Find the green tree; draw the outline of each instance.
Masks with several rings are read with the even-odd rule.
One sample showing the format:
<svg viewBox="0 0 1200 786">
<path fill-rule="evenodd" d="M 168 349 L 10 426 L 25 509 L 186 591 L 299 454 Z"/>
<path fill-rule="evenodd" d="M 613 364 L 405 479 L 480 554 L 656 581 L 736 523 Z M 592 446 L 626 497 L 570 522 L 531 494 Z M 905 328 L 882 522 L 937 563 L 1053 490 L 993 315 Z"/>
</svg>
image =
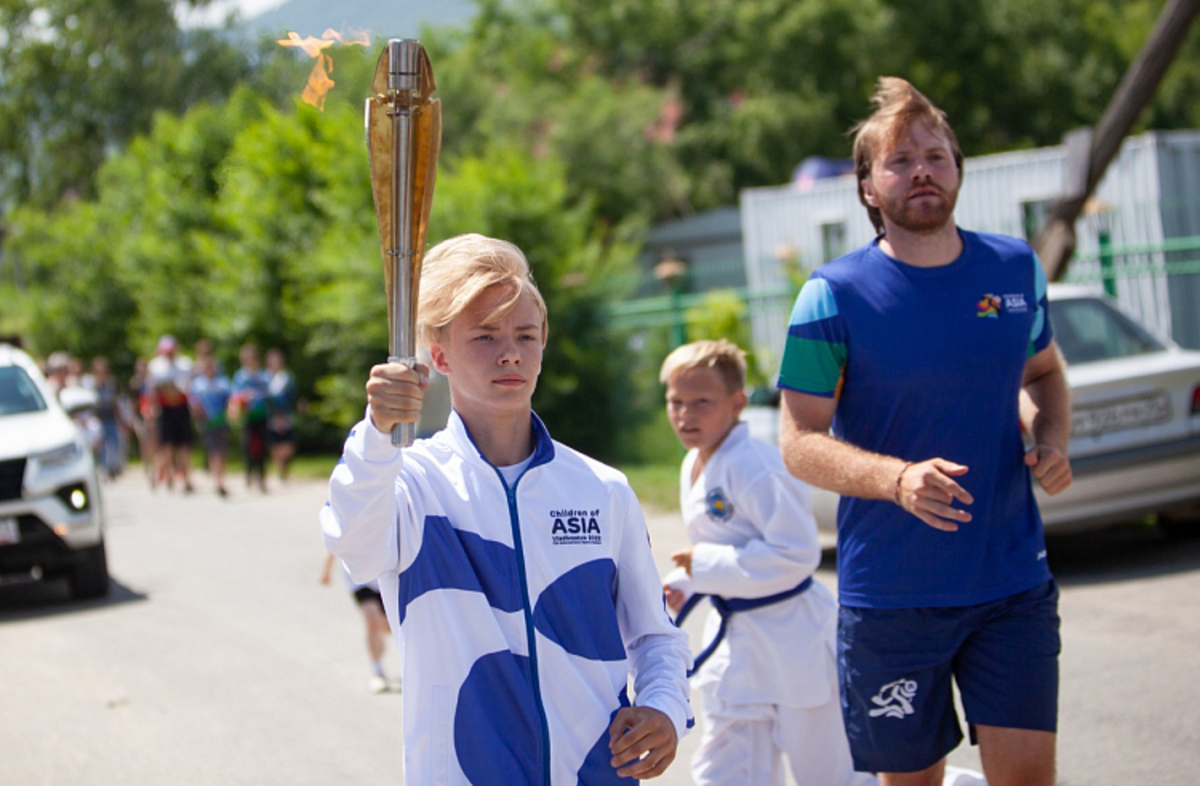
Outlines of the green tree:
<svg viewBox="0 0 1200 786">
<path fill-rule="evenodd" d="M 29 337 L 34 351 L 42 355 L 65 348 L 82 357 L 108 355 L 116 368 L 127 369 L 133 364 L 129 351 L 128 316 L 135 308 L 133 296 L 118 275 L 116 260 L 112 251 L 117 237 L 96 204 L 75 200 L 51 214 L 24 207 L 13 215 L 6 244 L 9 255 L 21 260 L 23 288 L 0 287 L 0 300 L 5 303 L 7 330 Z"/>
<path fill-rule="evenodd" d="M 671 139 L 673 128 L 661 120 L 673 105 L 670 93 L 637 79 L 612 78 L 600 73 L 575 41 L 570 40 L 555 11 L 535 4 L 513 5 L 485 0 L 468 31 L 431 32 L 425 41 L 433 59 L 445 116 L 445 151 L 452 156 L 478 155 L 497 142 L 521 147 L 535 157 L 552 156 L 564 162 L 570 202 L 589 200 L 597 217 L 620 235 L 626 231 L 625 222 L 643 225 L 659 217 L 686 210 L 687 175 L 674 154 Z"/>
<path fill-rule="evenodd" d="M 0 211 L 26 203 L 50 206 L 66 195 L 94 196 L 94 177 L 104 160 L 138 134 L 148 130 L 155 110 L 181 111 L 198 100 L 222 98 L 249 73 L 249 61 L 241 51 L 209 29 L 182 33 L 175 23 L 174 4 L 165 0 L 4 0 L 0 7 L 0 147 L 5 163 L 0 169 Z"/>
<path fill-rule="evenodd" d="M 250 91 L 242 90 L 220 105 L 201 104 L 182 117 L 158 113 L 151 133 L 134 141 L 124 153 L 113 157 L 99 174 L 99 206 L 114 226 L 123 228 L 114 246 L 120 278 L 137 297 L 137 309 L 129 315 L 131 340 L 135 349 L 148 354 L 160 334 L 172 333 L 188 346 L 200 337 L 230 339 L 230 334 L 215 330 L 225 302 L 216 280 L 217 267 L 223 259 L 216 249 L 231 232 L 219 210 L 222 170 L 241 134 L 270 110 L 267 105 Z"/>
<path fill-rule="evenodd" d="M 71 199 L 45 210 L 27 205 L 10 213 L 3 255 L 14 275 L 0 285 L 0 296 L 18 306 L 9 317 L 8 330 L 27 336 L 38 353 L 64 349 L 81 356 L 109 355 L 121 372 L 127 371 L 135 354 L 150 354 L 159 334 L 174 333 L 186 344 L 207 333 L 213 298 L 209 285 L 212 254 L 207 251 L 223 230 L 214 211 L 219 187 L 217 173 L 240 129 L 265 110 L 260 100 L 245 91 L 223 106 L 201 105 L 183 119 L 160 112 L 149 136 L 139 138 L 124 152 L 110 157 L 98 174 L 96 200 Z"/>
<path fill-rule="evenodd" d="M 1155 98 L 1137 124 L 1137 129 L 1200 128 L 1200 103 L 1196 98 L 1200 93 L 1200 25 L 1193 23 L 1192 29 L 1171 67 L 1160 84 Z M 1090 10 L 1089 23 L 1095 26 L 1115 29 L 1117 36 L 1117 43 L 1123 59 L 1130 61 L 1139 53 L 1167 0 L 1131 0 L 1127 2 L 1113 2 L 1098 4 Z"/>
<path fill-rule="evenodd" d="M 880 50 L 878 69 L 908 77 L 946 111 L 966 151 L 972 155 L 1057 143 L 1068 129 L 1095 122 L 1129 62 L 1116 45 L 1118 30 L 1111 19 L 1096 14 L 1097 9 L 1110 4 L 1104 0 L 1006 0 L 981 4 L 967 0 L 890 0 L 886 34 L 891 45 Z"/>
<path fill-rule="evenodd" d="M 1067 129 L 1095 123 L 1132 58 L 1136 55 L 1165 0 L 927 0 L 613 0 L 601 4 L 583 0 L 548 0 L 560 14 L 577 59 L 591 63 L 597 74 L 619 81 L 634 79 L 675 92 L 682 104 L 682 121 L 673 151 L 689 176 L 687 197 L 697 209 L 732 203 L 741 188 L 782 182 L 798 162 L 809 155 L 846 157 L 850 147 L 844 133 L 869 112 L 867 100 L 880 74 L 908 77 L 947 111 L 965 149 L 973 155 L 1059 142 Z M 1194 125 L 1198 117 L 1192 89 L 1200 72 L 1200 34 L 1194 34 L 1145 120 L 1164 128 Z"/>
<path fill-rule="evenodd" d="M 705 294 L 702 303 L 687 309 L 685 316 L 688 341 L 727 339 L 747 352 L 747 386 L 754 387 L 765 385 L 768 381 L 759 364 L 752 340 L 750 325 L 747 319 L 747 307 L 745 301 L 732 290 L 714 290 Z"/>
<path fill-rule="evenodd" d="M 674 151 L 691 177 L 689 196 L 694 207 L 705 208 L 732 203 L 740 187 L 779 182 L 807 154 L 834 154 L 844 143 L 843 132 L 860 106 L 872 71 L 868 53 L 879 34 L 880 0 L 853 2 L 836 0 L 745 0 L 736 4 L 719 0 L 590 3 L 583 0 L 556 0 L 572 35 L 604 74 L 620 79 L 637 78 L 672 91 L 681 101 L 682 119 Z"/>
<path fill-rule="evenodd" d="M 292 111 L 267 110 L 261 119 L 242 130 L 221 169 L 223 186 L 216 211 L 226 232 L 213 243 L 213 288 L 217 300 L 208 322 L 211 334 L 228 343 L 239 343 L 247 338 L 286 349 L 304 394 L 315 396 L 313 415 L 340 430 L 361 415 L 365 400 L 362 386 L 370 366 L 387 356 L 386 309 L 382 265 L 363 136 L 361 106 L 328 102 L 323 114 L 299 103 Z"/>
</svg>

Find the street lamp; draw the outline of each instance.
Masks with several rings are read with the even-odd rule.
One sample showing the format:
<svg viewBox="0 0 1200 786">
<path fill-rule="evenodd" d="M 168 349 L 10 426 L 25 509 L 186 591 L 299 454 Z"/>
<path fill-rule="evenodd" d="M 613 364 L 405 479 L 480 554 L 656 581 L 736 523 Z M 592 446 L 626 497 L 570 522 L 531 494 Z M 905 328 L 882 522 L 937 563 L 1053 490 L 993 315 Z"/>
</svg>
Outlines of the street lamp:
<svg viewBox="0 0 1200 786">
<path fill-rule="evenodd" d="M 676 256 L 673 249 L 665 249 L 661 259 L 653 269 L 655 278 L 661 282 L 668 288 L 670 300 L 671 320 L 671 349 L 677 348 L 686 342 L 685 322 L 682 307 L 682 294 L 686 287 L 688 268 L 687 260 Z"/>
</svg>

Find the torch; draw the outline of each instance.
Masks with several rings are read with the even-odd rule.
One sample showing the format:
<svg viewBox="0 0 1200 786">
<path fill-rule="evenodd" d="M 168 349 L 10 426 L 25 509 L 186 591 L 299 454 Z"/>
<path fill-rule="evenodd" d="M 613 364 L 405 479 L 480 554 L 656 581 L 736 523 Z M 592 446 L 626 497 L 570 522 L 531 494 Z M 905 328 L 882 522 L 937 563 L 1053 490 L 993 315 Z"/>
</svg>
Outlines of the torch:
<svg viewBox="0 0 1200 786">
<path fill-rule="evenodd" d="M 430 63 L 424 48 L 415 40 L 391 39 L 379 58 L 372 82 L 373 96 L 366 100 L 365 123 L 373 193 L 381 239 L 389 320 L 389 361 L 413 365 L 416 361 L 416 323 L 419 282 L 440 146 L 441 126 L 441 102 L 431 97 L 436 88 Z M 417 424 L 404 422 L 392 428 L 392 445 L 400 446 L 412 445 Z"/>
</svg>

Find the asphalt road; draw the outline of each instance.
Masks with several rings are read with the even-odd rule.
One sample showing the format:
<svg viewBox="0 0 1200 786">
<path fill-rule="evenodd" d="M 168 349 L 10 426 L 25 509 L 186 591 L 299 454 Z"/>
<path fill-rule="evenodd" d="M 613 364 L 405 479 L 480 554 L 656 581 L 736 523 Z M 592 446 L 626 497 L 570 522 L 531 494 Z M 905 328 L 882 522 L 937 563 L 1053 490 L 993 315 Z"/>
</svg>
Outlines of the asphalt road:
<svg viewBox="0 0 1200 786">
<path fill-rule="evenodd" d="M 325 493 L 322 483 L 294 483 L 264 496 L 237 488 L 230 500 L 218 500 L 201 475 L 195 496 L 150 492 L 138 476 L 105 488 L 109 517 L 108 548 L 114 590 L 104 602 L 71 603 L 61 583 L 0 588 L 0 784 L 30 784 L 265 786 L 271 784 L 394 784 L 400 781 L 400 699 L 398 694 L 370 695 L 361 621 L 344 586 L 322 587 L 316 582 L 324 556 L 315 517 Z M 1133 528 L 1050 543 L 1050 561 L 1062 584 L 1063 637 L 1059 784 L 1081 786 L 1143 782 L 1162 784 L 1193 783 L 1200 771 L 1200 682 L 1193 667 L 1200 641 L 1200 539 L 1169 543 L 1151 529 Z M 684 536 L 675 515 L 651 516 L 656 555 L 663 567 Z M 699 736 L 695 732 L 682 743 L 679 760 L 658 783 L 668 786 L 690 784 L 685 763 Z M 978 767 L 976 751 L 962 746 L 950 759 L 961 766 Z M 817 578 L 833 586 L 832 554 Z M 394 650 L 388 664 L 398 671 Z"/>
</svg>

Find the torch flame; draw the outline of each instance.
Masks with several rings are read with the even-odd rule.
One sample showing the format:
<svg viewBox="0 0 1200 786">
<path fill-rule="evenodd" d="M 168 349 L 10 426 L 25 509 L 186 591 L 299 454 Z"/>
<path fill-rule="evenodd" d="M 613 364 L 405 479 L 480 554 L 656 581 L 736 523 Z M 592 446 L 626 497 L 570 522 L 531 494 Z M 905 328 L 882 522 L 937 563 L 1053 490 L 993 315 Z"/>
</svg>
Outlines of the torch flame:
<svg viewBox="0 0 1200 786">
<path fill-rule="evenodd" d="M 332 56 L 324 51 L 336 43 L 347 45 L 370 46 L 369 33 L 363 32 L 348 38 L 331 29 L 326 29 L 320 38 L 310 36 L 302 38 L 298 33 L 289 30 L 287 39 L 276 41 L 280 46 L 299 48 L 311 57 L 317 59 L 301 94 L 302 101 L 322 111 L 327 93 L 336 84 L 329 76 L 333 69 Z"/>
</svg>

